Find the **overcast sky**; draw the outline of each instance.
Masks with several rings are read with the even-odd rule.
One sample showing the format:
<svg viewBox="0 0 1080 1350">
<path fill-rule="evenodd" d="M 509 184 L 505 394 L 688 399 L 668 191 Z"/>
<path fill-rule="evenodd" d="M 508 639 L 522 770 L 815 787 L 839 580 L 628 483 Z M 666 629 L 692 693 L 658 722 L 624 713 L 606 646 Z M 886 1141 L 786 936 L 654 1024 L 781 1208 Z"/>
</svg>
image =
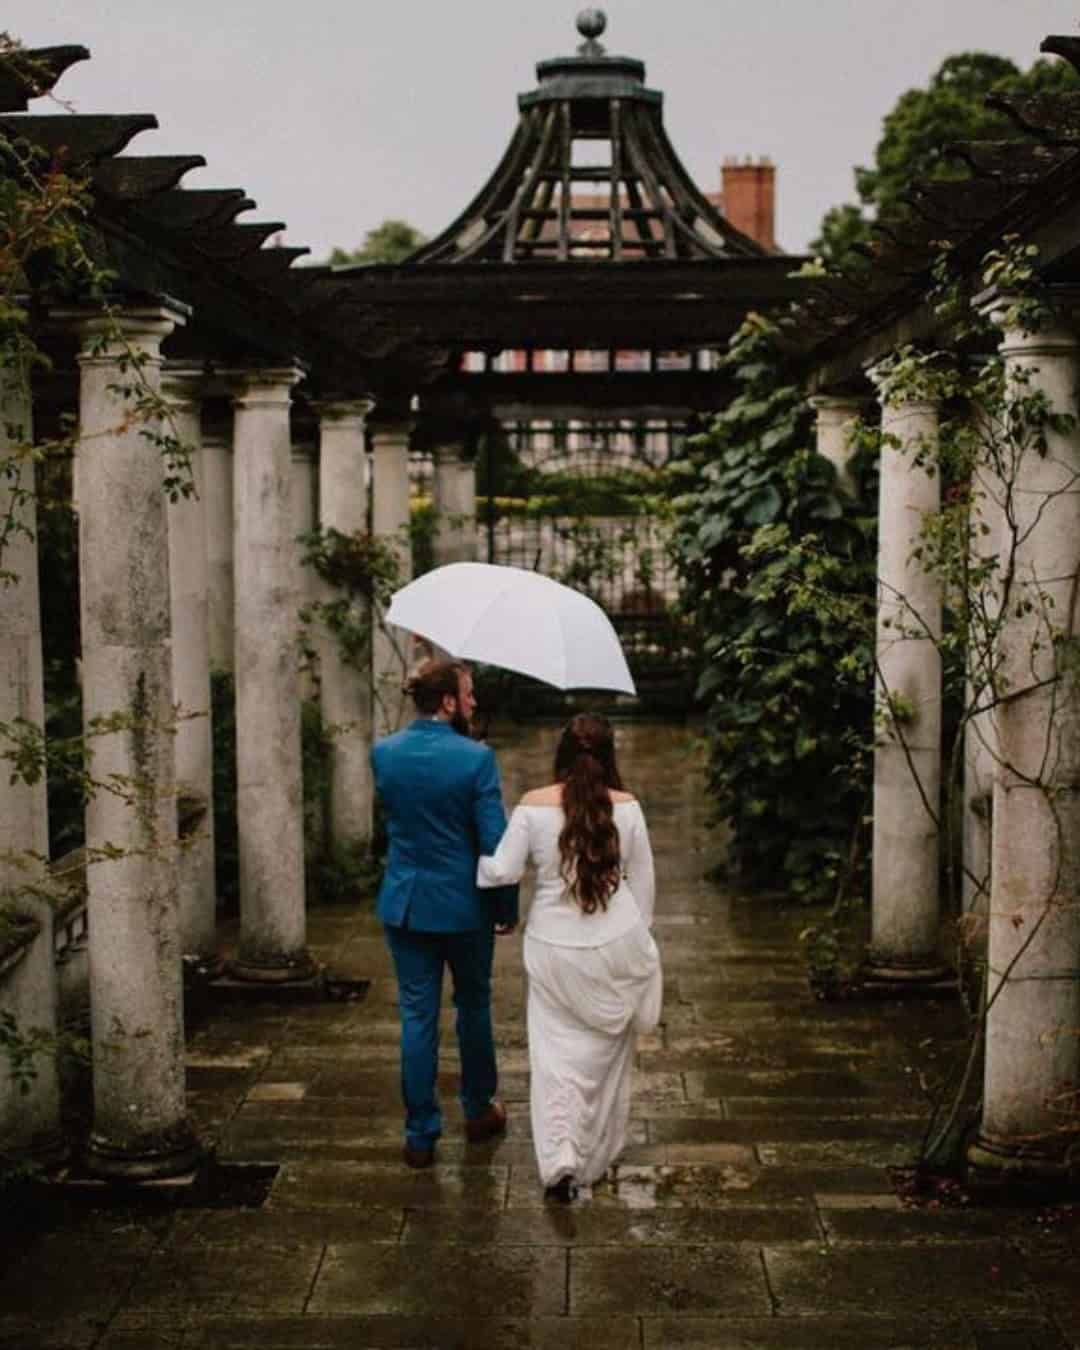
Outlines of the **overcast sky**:
<svg viewBox="0 0 1080 1350">
<path fill-rule="evenodd" d="M 535 61 L 574 51 L 577 4 L 527 0 L 169 0 L 5 0 L 3 23 L 27 46 L 80 42 L 93 56 L 66 75 L 56 89 L 79 112 L 153 112 L 161 127 L 134 140 L 129 153 L 202 153 L 209 166 L 186 177 L 185 187 L 242 186 L 259 204 L 245 219 L 281 219 L 288 223 L 288 240 L 323 256 L 333 244 L 351 247 L 385 217 L 402 217 L 432 235 L 456 216 L 488 177 L 515 127 L 517 93 L 535 86 Z M 715 188 L 724 156 L 769 155 L 777 165 L 779 243 L 793 252 L 806 247 L 827 207 L 854 197 L 852 166 L 871 160 L 882 118 L 905 89 L 923 84 L 945 56 L 964 50 L 993 50 L 1027 67 L 1046 33 L 1080 34 L 1080 2 L 1069 0 L 610 0 L 607 50 L 645 60 L 649 86 L 664 91 L 666 126 L 678 153 L 703 190 Z"/>
</svg>

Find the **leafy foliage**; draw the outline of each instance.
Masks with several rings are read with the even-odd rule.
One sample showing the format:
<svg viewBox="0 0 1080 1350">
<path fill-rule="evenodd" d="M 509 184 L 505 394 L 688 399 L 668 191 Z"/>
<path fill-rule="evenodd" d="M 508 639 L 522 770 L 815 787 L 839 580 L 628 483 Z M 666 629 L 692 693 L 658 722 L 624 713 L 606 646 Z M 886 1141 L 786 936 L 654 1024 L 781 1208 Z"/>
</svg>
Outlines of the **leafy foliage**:
<svg viewBox="0 0 1080 1350">
<path fill-rule="evenodd" d="M 363 263 L 395 263 L 404 259 L 426 241 L 426 237 L 408 222 L 398 219 L 388 219 L 366 233 L 363 243 L 352 251 L 335 246 L 330 254 L 329 263 L 336 266 Z"/>
<path fill-rule="evenodd" d="M 751 315 L 732 340 L 722 366 L 738 392 L 707 433 L 691 441 L 688 459 L 672 467 L 684 486 L 676 502 L 675 558 L 685 584 L 685 600 L 706 636 L 698 692 L 707 712 L 708 784 L 719 814 L 733 826 L 731 857 L 747 885 L 780 886 L 807 900 L 835 894 L 866 808 L 867 770 L 864 754 L 872 724 L 872 658 L 866 621 L 853 633 L 821 600 L 840 593 L 869 608 L 873 601 L 874 521 L 837 489 L 833 467 L 811 450 L 811 411 L 800 387 L 787 376 L 768 321 Z"/>
</svg>

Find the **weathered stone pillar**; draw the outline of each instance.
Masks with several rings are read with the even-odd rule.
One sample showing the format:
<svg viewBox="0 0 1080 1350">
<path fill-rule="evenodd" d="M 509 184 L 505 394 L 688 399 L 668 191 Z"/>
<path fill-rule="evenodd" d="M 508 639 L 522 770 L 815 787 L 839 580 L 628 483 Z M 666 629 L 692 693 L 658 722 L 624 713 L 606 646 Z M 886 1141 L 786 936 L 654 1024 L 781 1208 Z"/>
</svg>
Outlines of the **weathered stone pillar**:
<svg viewBox="0 0 1080 1350">
<path fill-rule="evenodd" d="M 373 729 L 373 708 L 369 649 L 353 660 L 348 659 L 338 639 L 324 628 L 319 639 L 322 714 L 324 727 L 330 738 L 330 832 L 333 848 L 343 850 L 370 842 L 374 794 L 370 758 Z M 374 404 L 368 400 L 322 402 L 318 407 L 320 418 L 320 468 L 319 487 L 320 527 L 348 536 L 366 533 L 368 527 L 365 438 L 366 417 Z M 338 598 L 329 586 L 324 586 L 324 599 Z M 370 622 L 370 614 L 357 616 L 360 623 Z"/>
<path fill-rule="evenodd" d="M 941 583 L 915 557 L 924 515 L 940 508 L 940 481 L 935 462 L 938 412 L 935 403 L 894 400 L 886 387 L 882 391 L 882 443 L 880 471 L 877 649 L 879 707 L 895 709 L 895 720 L 885 717 L 875 749 L 874 778 L 871 965 L 875 978 L 902 984 L 934 978 L 944 973 L 937 952 L 939 929 L 939 839 L 941 723 Z"/>
<path fill-rule="evenodd" d="M 961 880 L 964 913 L 969 917 L 965 939 L 972 946 L 985 951 L 991 865 L 992 810 L 993 788 L 997 762 L 996 714 L 990 707 L 994 694 L 986 685 L 995 658 L 989 647 L 999 608 L 1000 567 L 993 565 L 1000 547 L 1004 497 L 1002 483 L 988 454 L 983 454 L 973 473 L 970 491 L 969 547 L 971 584 L 979 586 L 974 612 L 979 616 L 972 625 L 967 656 L 968 677 L 966 691 L 969 706 L 988 709 L 971 715 L 964 728 L 964 770 L 962 834 L 963 873 Z M 973 411 L 973 420 L 983 443 L 1003 437 L 1005 428 L 995 426 L 983 408 Z M 980 584 L 973 579 L 986 576 Z"/>
<path fill-rule="evenodd" d="M 233 973 L 246 980 L 274 983 L 308 978 L 314 970 L 306 945 L 303 813 L 297 632 L 298 563 L 293 510 L 290 423 L 290 389 L 302 376 L 301 369 L 291 368 L 253 371 L 239 378 L 240 391 L 235 398 L 234 467 L 235 651 L 241 936 Z"/>
<path fill-rule="evenodd" d="M 303 631 L 299 613 L 318 598 L 319 592 L 318 578 L 312 569 L 302 563 L 305 550 L 300 537 L 310 535 L 316 524 L 317 470 L 317 452 L 314 444 L 294 442 L 292 446 L 292 476 L 291 480 L 292 520 L 296 553 L 299 565 L 297 576 L 297 632 Z M 307 654 L 300 651 L 301 668 L 298 689 L 303 702 L 316 697 L 316 680 Z"/>
<path fill-rule="evenodd" d="M 1077 578 L 1080 573 L 1080 431 L 1045 428 L 1045 451 L 1031 439 L 1014 450 L 1008 507 L 1000 541 L 1003 568 L 1015 576 L 1011 589 L 1003 594 L 998 650 L 1005 698 L 996 711 L 1000 760 L 994 790 L 988 998 L 983 1113 L 978 1139 L 968 1155 L 978 1170 L 1020 1179 L 1057 1177 L 1068 1169 L 1080 1075 L 1080 697 L 1076 674 Z M 1050 321 L 1037 334 L 1006 328 L 1002 345 L 1010 399 L 1042 395 L 1053 411 L 1077 416 L 1078 344 L 1074 332 Z"/>
<path fill-rule="evenodd" d="M 850 462 L 853 451 L 850 442 L 851 432 L 863 409 L 864 401 L 852 396 L 830 395 L 817 395 L 808 399 L 816 413 L 817 453 L 831 462 L 836 470 L 838 487 L 850 496 L 854 496 L 856 487 L 850 468 Z"/>
<path fill-rule="evenodd" d="M 207 543 L 209 656 L 211 669 L 229 671 L 233 670 L 235 638 L 234 617 L 234 573 L 233 544 L 234 522 L 233 495 L 233 460 L 231 436 L 218 429 L 204 431 L 201 458 L 202 465 L 204 516 Z"/>
<path fill-rule="evenodd" d="M 372 533 L 391 546 L 397 555 L 400 586 L 411 580 L 409 441 L 412 425 L 408 416 L 385 416 L 372 429 Z M 372 646 L 374 718 L 376 735 L 385 735 L 400 728 L 407 715 L 403 683 L 409 666 L 409 639 L 401 630 L 390 629 L 376 617 Z"/>
<path fill-rule="evenodd" d="M 40 732 L 45 728 L 33 462 L 31 406 L 26 371 L 14 357 L 12 365 L 0 365 L 0 724 L 21 720 Z M 0 959 L 0 982 L 4 1005 L 15 1016 L 18 1033 L 54 1036 L 57 1028 L 57 980 L 54 956 L 52 910 L 43 891 L 49 847 L 45 773 L 34 783 L 12 782 L 9 765 L 0 772 L 0 907 L 38 927 L 37 937 L 10 955 L 11 970 Z M 34 1056 L 32 1081 L 25 1094 L 11 1076 L 8 1056 L 0 1054 L 0 1151 L 16 1156 L 50 1154 L 58 1150 L 60 1139 L 59 1091 L 55 1057 L 50 1046 Z"/>
<path fill-rule="evenodd" d="M 465 561 L 475 561 L 477 553 L 476 526 L 476 468 L 474 460 L 465 456 L 458 446 L 445 446 L 436 450 L 434 457 L 434 504 L 436 516 L 436 530 L 434 542 L 434 558 L 436 565 Z"/>
<path fill-rule="evenodd" d="M 202 368 L 169 363 L 163 372 L 162 391 L 171 408 L 172 431 L 190 456 L 193 492 L 168 503 L 169 565 L 172 624 L 173 692 L 178 714 L 175 742 L 179 840 L 178 883 L 182 952 L 212 965 L 217 959 L 212 762 L 213 758 L 209 671 L 208 566 L 206 523 L 206 483 L 202 453 L 201 416 Z"/>
<path fill-rule="evenodd" d="M 109 318 L 85 319 L 80 326 L 82 337 L 79 440 L 80 564 L 84 723 L 94 780 L 118 786 L 96 790 L 86 809 L 89 952 L 93 1047 L 94 1123 L 89 1145 L 89 1166 L 102 1175 L 130 1179 L 172 1175 L 190 1168 L 199 1149 L 186 1114 L 180 932 L 177 898 L 175 764 L 166 503 L 161 449 L 144 434 L 161 428 L 136 414 L 136 397 L 124 396 L 123 387 L 134 384 L 131 357 L 134 352 L 143 389 L 155 393 L 160 381 L 160 345 L 180 317 L 168 307 L 123 310 Z"/>
</svg>

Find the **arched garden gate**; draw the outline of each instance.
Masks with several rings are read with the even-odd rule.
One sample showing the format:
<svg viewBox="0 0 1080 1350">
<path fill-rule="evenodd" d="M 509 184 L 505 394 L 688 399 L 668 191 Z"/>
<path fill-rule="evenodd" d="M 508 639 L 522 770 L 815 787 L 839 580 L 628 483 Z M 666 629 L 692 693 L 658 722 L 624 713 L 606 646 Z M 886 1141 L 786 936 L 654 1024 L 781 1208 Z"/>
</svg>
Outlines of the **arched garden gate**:
<svg viewBox="0 0 1080 1350">
<path fill-rule="evenodd" d="M 666 548 L 663 466 L 677 455 L 697 420 L 724 402 L 714 356 L 748 310 L 766 308 L 793 296 L 792 259 L 736 229 L 690 179 L 664 133 L 661 93 L 645 87 L 642 62 L 608 54 L 597 40 L 606 23 L 600 11 L 586 10 L 577 19 L 583 40 L 575 55 L 538 64 L 539 87 L 519 96 L 519 122 L 501 163 L 460 218 L 401 264 L 335 271 L 341 314 L 380 312 L 414 331 L 433 358 L 421 382 L 411 434 L 413 490 L 433 499 L 436 517 L 428 551 L 423 533 L 414 531 L 414 564 L 474 557 L 536 568 L 589 592 L 605 606 L 621 631 L 639 684 L 669 683 L 689 652 L 672 612 L 678 586 Z"/>
</svg>

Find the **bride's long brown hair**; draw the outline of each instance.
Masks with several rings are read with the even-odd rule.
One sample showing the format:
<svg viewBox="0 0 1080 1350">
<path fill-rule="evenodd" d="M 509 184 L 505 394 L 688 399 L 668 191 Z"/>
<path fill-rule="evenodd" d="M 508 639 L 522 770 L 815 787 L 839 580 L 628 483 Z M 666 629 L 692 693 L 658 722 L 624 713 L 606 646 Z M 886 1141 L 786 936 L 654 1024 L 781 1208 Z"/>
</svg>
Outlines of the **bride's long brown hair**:
<svg viewBox="0 0 1080 1350">
<path fill-rule="evenodd" d="M 568 723 L 561 736 L 555 754 L 554 778 L 563 786 L 562 805 L 566 821 L 558 840 L 561 858 L 560 873 L 569 891 L 586 915 L 606 908 L 620 881 L 620 840 L 614 822 L 611 789 L 621 790 L 623 785 L 616 766 L 613 730 L 605 718 L 591 714 L 578 714 Z"/>
</svg>

